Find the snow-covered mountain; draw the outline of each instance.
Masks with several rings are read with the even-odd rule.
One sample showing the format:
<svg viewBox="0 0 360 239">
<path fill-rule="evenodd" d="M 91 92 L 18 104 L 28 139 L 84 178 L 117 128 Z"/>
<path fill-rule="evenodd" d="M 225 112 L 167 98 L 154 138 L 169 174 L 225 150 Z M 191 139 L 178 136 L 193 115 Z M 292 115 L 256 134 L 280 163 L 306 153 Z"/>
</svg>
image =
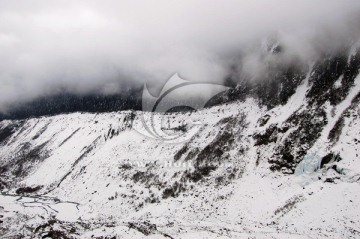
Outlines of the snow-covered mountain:
<svg viewBox="0 0 360 239">
<path fill-rule="evenodd" d="M 127 111 L 108 113 L 76 113 L 20 120 L 4 120 L 0 122 L 0 234 L 5 238 L 249 238 L 360 238 L 360 120 L 360 51 L 354 47 L 341 54 L 328 55 L 307 67 L 302 73 L 286 70 L 272 76 L 278 83 L 255 87 L 240 85 L 235 89 L 228 92 L 217 106 L 194 111 L 162 114 L 136 111 Z M 171 133 L 191 131 L 182 125 L 189 122 L 202 122 L 201 126 L 189 140 L 170 144 L 161 139 L 148 138 L 141 119 L 154 116 L 155 127 Z"/>
</svg>

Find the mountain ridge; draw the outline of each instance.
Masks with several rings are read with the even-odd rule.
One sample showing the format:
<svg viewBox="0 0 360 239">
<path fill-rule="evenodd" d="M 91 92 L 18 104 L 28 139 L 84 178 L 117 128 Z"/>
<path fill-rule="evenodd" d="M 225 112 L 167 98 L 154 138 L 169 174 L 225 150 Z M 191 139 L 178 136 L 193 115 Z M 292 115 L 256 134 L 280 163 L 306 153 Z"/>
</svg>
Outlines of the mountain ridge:
<svg viewBox="0 0 360 239">
<path fill-rule="evenodd" d="M 1 192 L 0 209 L 1 220 L 0 233 L 6 236 L 20 237 L 107 238 L 145 238 L 188 238 L 195 235 L 199 238 L 219 237 L 236 238 L 282 238 L 286 237 L 301 238 L 355 238 L 359 237 L 360 209 L 358 202 L 360 198 L 360 162 L 359 157 L 360 129 L 360 51 L 346 55 L 332 55 L 313 64 L 302 75 L 293 82 L 273 85 L 273 88 L 240 86 L 227 92 L 218 99 L 218 103 L 211 107 L 189 112 L 160 113 L 136 111 L 126 111 L 103 113 L 87 113 L 81 112 L 21 120 L 4 120 L 0 122 L 0 188 Z M 170 144 L 161 138 L 149 138 L 142 119 L 152 119 L 152 126 L 162 136 L 192 132 L 191 128 L 183 126 L 193 122 L 202 122 L 200 129 L 186 141 Z M 284 85 L 294 89 L 284 91 Z M 27 228 L 19 232 L 18 227 Z"/>
</svg>

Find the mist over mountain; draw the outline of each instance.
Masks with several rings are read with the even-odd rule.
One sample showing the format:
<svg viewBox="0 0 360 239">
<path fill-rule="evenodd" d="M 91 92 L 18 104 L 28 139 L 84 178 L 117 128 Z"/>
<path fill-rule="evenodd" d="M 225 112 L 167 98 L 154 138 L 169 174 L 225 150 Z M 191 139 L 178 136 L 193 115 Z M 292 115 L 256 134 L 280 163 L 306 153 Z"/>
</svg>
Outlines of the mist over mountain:
<svg viewBox="0 0 360 239">
<path fill-rule="evenodd" d="M 50 238 L 57 239 L 200 238 L 310 239 L 319 238 L 360 238 L 360 0 L 271 0 L 177 1 L 167 0 L 145 1 L 95 1 L 69 0 L 61 1 L 43 0 L 28 2 L 0 0 L 0 238 Z"/>
<path fill-rule="evenodd" d="M 307 65 L 324 55 L 347 47 L 358 40 L 360 35 L 359 23 L 360 3 L 354 0 L 342 1 L 309 0 L 295 1 L 276 0 L 270 1 L 234 1 L 230 0 L 219 2 L 197 1 L 158 1 L 154 2 L 112 1 L 69 1 L 61 2 L 40 0 L 35 4 L 26 3 L 18 4 L 8 0 L 1 0 L 0 19 L 0 59 L 2 63 L 0 67 L 0 111 L 4 113 L 11 111 L 19 104 L 31 102 L 36 99 L 59 94 L 59 89 L 65 89 L 66 93 L 79 96 L 88 94 L 103 95 L 120 94 L 124 89 L 136 87 L 145 83 L 161 87 L 176 71 L 189 81 L 214 82 L 221 84 L 230 77 L 240 83 L 244 78 L 262 82 L 263 76 L 280 66 Z M 268 48 L 275 45 L 275 49 L 277 44 L 281 45 L 281 54 L 269 54 Z"/>
<path fill-rule="evenodd" d="M 77 112 L 99 112 L 97 113 L 130 110 L 141 110 L 141 90 L 134 90 L 127 92 L 123 92 L 119 94 L 106 95 L 90 94 L 81 95 L 68 93 L 58 94 L 40 97 L 32 101 L 20 104 L 17 105 L 6 113 L 0 113 L 0 120 L 7 119 L 23 119 L 35 117 L 56 115 L 57 114 L 63 114 Z"/>
</svg>

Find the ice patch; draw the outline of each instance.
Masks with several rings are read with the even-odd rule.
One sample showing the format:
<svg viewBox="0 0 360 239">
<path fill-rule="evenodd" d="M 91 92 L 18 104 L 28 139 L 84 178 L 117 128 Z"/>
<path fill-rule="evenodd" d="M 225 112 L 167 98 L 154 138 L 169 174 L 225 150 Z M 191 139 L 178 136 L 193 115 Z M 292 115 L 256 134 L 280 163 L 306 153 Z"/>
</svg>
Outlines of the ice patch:
<svg viewBox="0 0 360 239">
<path fill-rule="evenodd" d="M 321 161 L 321 157 L 318 155 L 314 153 L 310 153 L 312 154 L 307 154 L 304 158 L 298 165 L 295 170 L 295 175 L 308 174 L 310 174 L 319 170 L 320 169 Z"/>
</svg>

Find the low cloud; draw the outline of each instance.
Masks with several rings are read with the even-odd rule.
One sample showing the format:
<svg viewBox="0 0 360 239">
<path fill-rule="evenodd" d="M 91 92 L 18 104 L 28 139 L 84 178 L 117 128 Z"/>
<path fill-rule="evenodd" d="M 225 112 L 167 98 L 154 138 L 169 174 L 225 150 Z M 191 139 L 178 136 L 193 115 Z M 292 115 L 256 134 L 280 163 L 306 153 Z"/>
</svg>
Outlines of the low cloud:
<svg viewBox="0 0 360 239">
<path fill-rule="evenodd" d="M 80 94 L 94 91 L 107 94 L 115 93 L 135 85 L 140 85 L 146 82 L 164 82 L 176 72 L 190 81 L 201 81 L 220 82 L 228 75 L 231 67 L 238 66 L 242 74 L 251 75 L 262 73 L 264 64 L 289 62 L 295 59 L 305 62 L 315 60 L 323 50 L 338 48 L 360 38 L 360 2 L 356 0 L 311 0 L 276 0 L 192 1 L 188 0 L 180 1 L 165 0 L 149 1 L 142 0 L 136 1 L 61 1 L 43 0 L 18 2 L 9 0 L 0 0 L 0 111 L 6 111 L 12 104 L 25 102 L 40 96 L 50 95 L 62 90 Z M 281 58 L 264 55 L 263 49 L 270 43 L 280 42 L 287 52 Z"/>
</svg>

